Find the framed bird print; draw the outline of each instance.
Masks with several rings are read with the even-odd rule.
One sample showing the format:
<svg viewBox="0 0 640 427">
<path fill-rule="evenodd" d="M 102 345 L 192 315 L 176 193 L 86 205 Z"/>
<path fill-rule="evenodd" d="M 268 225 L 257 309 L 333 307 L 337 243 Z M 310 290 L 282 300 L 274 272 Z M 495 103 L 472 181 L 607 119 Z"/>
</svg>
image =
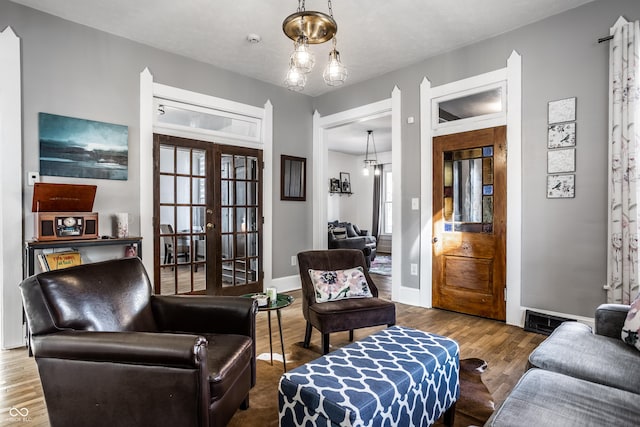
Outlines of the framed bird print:
<svg viewBox="0 0 640 427">
<path fill-rule="evenodd" d="M 547 175 L 547 198 L 575 198 L 575 174 L 569 174 L 567 175 Z"/>
</svg>

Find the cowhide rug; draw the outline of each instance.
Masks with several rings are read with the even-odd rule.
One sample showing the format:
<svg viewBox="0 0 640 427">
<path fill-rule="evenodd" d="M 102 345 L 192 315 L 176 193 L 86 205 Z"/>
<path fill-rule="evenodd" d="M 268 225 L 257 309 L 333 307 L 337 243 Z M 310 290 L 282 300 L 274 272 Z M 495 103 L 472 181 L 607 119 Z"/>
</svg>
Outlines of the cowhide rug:
<svg viewBox="0 0 640 427">
<path fill-rule="evenodd" d="M 238 410 L 229 424 L 230 427 L 273 427 L 278 426 L 278 384 L 283 371 L 282 363 L 275 359 L 271 366 L 270 361 L 257 360 L 257 379 L 256 386 L 250 391 L 250 408 L 246 410 Z M 494 403 L 491 395 L 481 379 L 481 375 L 487 367 L 486 361 L 474 358 L 460 360 L 460 375 L 461 395 L 456 405 L 455 427 L 465 427 L 473 425 L 483 425 L 492 413 Z M 302 343 L 296 343 L 291 345 L 286 356 L 288 371 L 320 356 L 321 350 L 312 346 L 308 349 L 303 348 Z M 442 425 L 442 421 L 438 421 L 435 425 Z"/>
<path fill-rule="evenodd" d="M 492 414 L 494 410 L 494 402 L 491 394 L 485 384 L 482 382 L 481 375 L 487 368 L 487 364 L 484 360 L 476 358 L 468 358 L 460 361 L 460 377 L 461 395 L 456 405 L 455 426 L 468 426 L 477 425 L 482 426 Z"/>
</svg>

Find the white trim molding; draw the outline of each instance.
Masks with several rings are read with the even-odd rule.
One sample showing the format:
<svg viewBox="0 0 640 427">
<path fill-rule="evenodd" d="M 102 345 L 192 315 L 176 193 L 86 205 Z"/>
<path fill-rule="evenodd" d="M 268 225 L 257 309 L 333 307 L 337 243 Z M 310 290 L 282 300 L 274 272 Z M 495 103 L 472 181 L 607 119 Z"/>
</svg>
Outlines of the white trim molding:
<svg viewBox="0 0 640 427">
<path fill-rule="evenodd" d="M 264 218 L 263 233 L 263 257 L 264 287 L 271 286 L 273 255 L 272 235 L 273 218 L 272 220 L 274 179 L 273 174 L 273 107 L 270 100 L 266 100 L 264 107 L 258 107 L 208 95 L 194 92 L 154 82 L 152 74 L 146 67 L 140 75 L 140 214 L 141 234 L 143 238 L 143 253 L 149 254 L 142 261 L 148 271 L 153 271 L 153 155 L 153 135 L 155 131 L 172 135 L 211 141 L 210 135 L 205 132 L 192 131 L 187 135 L 175 130 L 169 132 L 163 127 L 154 125 L 154 100 L 158 98 L 215 110 L 223 111 L 261 120 L 260 144 L 253 141 L 242 141 L 234 139 L 224 140 L 216 137 L 216 142 L 261 149 L 263 153 L 263 214 Z"/>
<path fill-rule="evenodd" d="M 432 187 L 433 165 L 432 153 L 434 136 L 505 125 L 507 130 L 507 264 L 506 323 L 522 327 L 524 323 L 523 311 L 520 305 L 521 293 L 522 225 L 522 183 L 521 174 L 522 168 L 521 147 L 522 143 L 521 118 L 522 111 L 521 56 L 514 50 L 508 59 L 506 68 L 465 79 L 436 87 L 431 87 L 430 81 L 426 77 L 420 85 L 421 149 L 421 213 L 420 304 L 425 307 L 432 307 L 432 223 L 433 201 Z M 495 115 L 466 120 L 458 125 L 452 125 L 435 129 L 432 122 L 432 100 L 438 98 L 449 99 L 454 94 L 463 94 L 472 92 L 479 88 L 496 87 L 505 83 L 507 93 L 506 114 Z"/>
<path fill-rule="evenodd" d="M 360 120 L 383 115 L 392 115 L 392 171 L 402 171 L 401 92 L 398 87 L 394 87 L 390 98 L 322 117 L 317 110 L 313 116 L 313 155 L 314 163 L 312 180 L 313 188 L 313 249 L 327 249 L 327 183 L 329 178 L 327 170 L 327 161 L 328 151 L 325 139 L 325 131 L 332 128 Z M 402 191 L 400 174 L 395 174 L 393 180 L 393 190 L 394 198 L 392 215 L 394 219 L 392 232 L 394 237 L 392 241 L 392 251 L 395 259 L 402 259 Z M 392 300 L 410 304 L 415 304 L 415 299 L 401 300 L 402 292 L 402 277 L 401 263 L 397 262 L 392 264 L 392 272 L 394 279 L 392 287 Z"/>
<path fill-rule="evenodd" d="M 16 261 L 23 252 L 22 165 L 22 114 L 20 38 L 15 34 L 11 27 L 7 27 L 4 31 L 0 32 L 0 143 L 2 147 L 2 154 L 0 162 L 0 198 L 2 202 L 0 209 L 0 339 L 2 349 L 20 347 L 25 345 L 22 317 L 22 305 L 18 285 L 23 278 L 22 263 Z"/>
</svg>

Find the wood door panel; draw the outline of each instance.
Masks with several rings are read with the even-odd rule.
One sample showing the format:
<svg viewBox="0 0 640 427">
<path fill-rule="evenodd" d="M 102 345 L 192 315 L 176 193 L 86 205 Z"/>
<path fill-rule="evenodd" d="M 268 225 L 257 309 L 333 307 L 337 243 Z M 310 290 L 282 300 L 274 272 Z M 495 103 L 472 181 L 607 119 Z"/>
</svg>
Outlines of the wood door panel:
<svg viewBox="0 0 640 427">
<path fill-rule="evenodd" d="M 444 260 L 445 265 L 444 272 L 443 287 L 447 290 L 458 289 L 483 293 L 491 295 L 492 291 L 493 273 L 493 261 L 489 259 L 479 259 L 463 257 L 450 256 L 446 256 Z"/>
<path fill-rule="evenodd" d="M 506 126 L 437 137 L 433 140 L 433 239 L 432 288 L 433 306 L 464 313 L 504 320 L 506 316 L 506 305 L 504 299 L 506 278 Z"/>
<path fill-rule="evenodd" d="M 440 297 L 440 304 L 438 308 L 478 316 L 495 319 L 501 313 L 497 310 L 490 303 L 492 299 L 501 297 L 497 295 L 491 295 L 469 292 L 465 292 L 458 290 L 452 290 Z"/>
<path fill-rule="evenodd" d="M 443 238 L 443 242 L 440 247 L 442 252 L 452 256 L 461 256 L 492 259 L 496 253 L 496 249 L 492 241 L 470 238 L 459 236 L 450 236 Z"/>
</svg>

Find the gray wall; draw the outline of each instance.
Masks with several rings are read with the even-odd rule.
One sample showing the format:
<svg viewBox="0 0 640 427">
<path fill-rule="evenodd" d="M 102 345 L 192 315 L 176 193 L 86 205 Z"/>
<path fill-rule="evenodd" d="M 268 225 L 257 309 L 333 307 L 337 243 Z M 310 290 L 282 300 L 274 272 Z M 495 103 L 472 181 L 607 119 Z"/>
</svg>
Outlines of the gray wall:
<svg viewBox="0 0 640 427">
<path fill-rule="evenodd" d="M 273 130 L 274 152 L 273 234 L 277 241 L 277 250 L 273 255 L 273 278 L 297 274 L 297 268 L 290 265 L 291 255 L 312 247 L 311 220 L 311 188 L 306 202 L 280 202 L 279 195 L 280 154 L 311 158 L 312 98 L 179 56 L 171 54 L 76 24 L 3 0 L 0 4 L 0 30 L 10 25 L 21 40 L 23 88 L 23 130 L 24 134 L 23 171 L 39 171 L 39 154 L 37 116 L 39 111 L 125 125 L 129 127 L 129 179 L 125 181 L 67 179 L 56 177 L 43 177 L 43 182 L 68 182 L 97 184 L 98 188 L 94 208 L 101 215 L 100 234 L 111 234 L 110 215 L 115 212 L 130 212 L 130 233 L 139 234 L 139 155 L 152 156 L 152 153 L 139 153 L 139 74 L 145 67 L 149 67 L 156 82 L 260 107 L 268 100 L 272 102 L 274 117 Z M 27 186 L 24 178 L 23 197 L 25 220 L 25 239 L 32 238 L 31 206 L 32 188 Z"/>
<path fill-rule="evenodd" d="M 409 264 L 419 262 L 419 245 L 416 240 L 419 235 L 419 212 L 410 210 L 410 198 L 420 196 L 420 182 L 414 179 L 420 172 L 419 115 L 419 85 L 425 76 L 436 86 L 504 67 L 511 52 L 515 50 L 522 56 L 523 100 L 522 134 L 523 140 L 523 232 L 522 305 L 576 315 L 592 317 L 596 306 L 605 301 L 605 294 L 602 288 L 606 281 L 607 179 L 608 43 L 598 44 L 596 39 L 608 35 L 609 29 L 621 15 L 630 20 L 640 19 L 640 3 L 636 0 L 600 0 L 494 38 L 434 57 L 407 68 L 315 98 L 314 106 L 323 116 L 390 97 L 394 84 L 402 91 L 403 237 L 402 283 L 407 286 L 418 287 L 418 277 L 409 275 Z M 575 199 L 551 200 L 546 198 L 546 161 L 547 101 L 577 96 L 577 148 L 576 195 Z M 416 117 L 416 124 L 405 123 L 408 116 Z"/>
</svg>

